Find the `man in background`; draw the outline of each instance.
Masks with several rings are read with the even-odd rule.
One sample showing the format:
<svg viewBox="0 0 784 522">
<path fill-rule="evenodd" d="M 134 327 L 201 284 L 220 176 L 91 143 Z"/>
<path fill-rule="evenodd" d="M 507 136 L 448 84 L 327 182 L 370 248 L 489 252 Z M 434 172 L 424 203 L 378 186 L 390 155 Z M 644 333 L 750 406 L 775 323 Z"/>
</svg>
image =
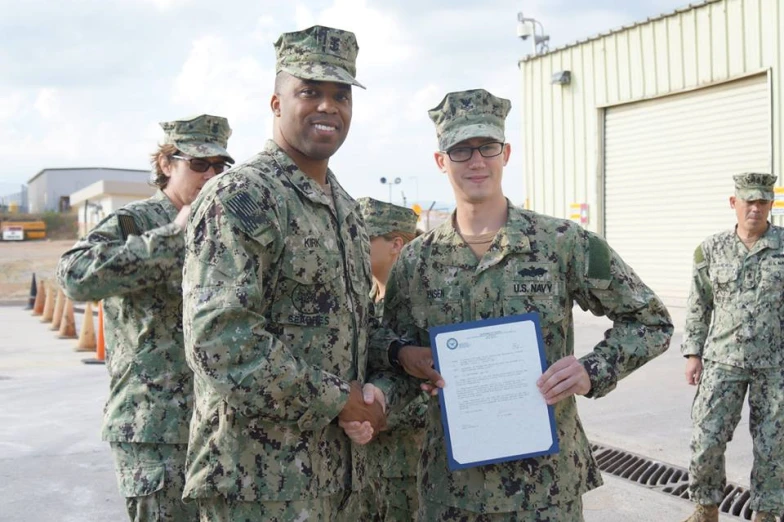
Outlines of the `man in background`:
<svg viewBox="0 0 784 522">
<path fill-rule="evenodd" d="M 681 350 L 686 358 L 686 379 L 688 384 L 698 386 L 692 408 L 693 429 L 691 443 L 692 456 L 689 469 L 691 498 L 698 506 L 686 522 L 718 522 L 718 505 L 723 500 L 726 477 L 724 452 L 740 420 L 743 402 L 747 394 L 750 408 L 750 428 L 754 452 L 751 480 L 750 506 L 756 513 L 754 522 L 775 522 L 777 514 L 784 512 L 784 348 L 782 329 L 784 322 L 784 229 L 768 222 L 773 202 L 776 176 L 763 173 L 745 173 L 734 176 L 735 194 L 729 198 L 730 207 L 735 210 L 737 223 L 734 228 L 709 237 L 695 250 L 692 280 L 688 304 L 684 339 Z"/>
</svg>

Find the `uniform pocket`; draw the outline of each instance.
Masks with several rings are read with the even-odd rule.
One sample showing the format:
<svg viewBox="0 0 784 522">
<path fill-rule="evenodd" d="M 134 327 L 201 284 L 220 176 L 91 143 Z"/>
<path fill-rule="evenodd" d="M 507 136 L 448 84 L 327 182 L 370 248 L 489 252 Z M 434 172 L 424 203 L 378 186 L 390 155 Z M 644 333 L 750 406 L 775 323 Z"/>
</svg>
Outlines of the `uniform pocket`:
<svg viewBox="0 0 784 522">
<path fill-rule="evenodd" d="M 740 271 L 738 266 L 729 265 L 715 267 L 710 273 L 710 277 L 713 288 L 714 297 L 718 301 L 722 301 L 732 295 L 734 290 L 738 287 Z"/>
<path fill-rule="evenodd" d="M 503 307 L 504 316 L 517 315 L 529 313 L 538 313 L 542 326 L 549 324 L 558 324 L 562 323 L 566 315 L 566 311 L 560 299 L 556 296 L 529 297 L 515 296 L 504 298 Z"/>
<path fill-rule="evenodd" d="M 147 465 L 129 468 L 120 468 L 117 470 L 118 480 L 118 488 L 122 496 L 128 498 L 148 496 L 163 489 L 165 484 L 165 464 L 158 465 Z"/>
<path fill-rule="evenodd" d="M 566 319 L 567 315 L 565 306 L 560 298 L 556 296 L 540 296 L 534 297 L 512 296 L 504 299 L 503 304 L 504 316 L 518 315 L 529 313 L 537 313 L 539 317 L 543 340 L 545 344 L 545 353 L 549 365 L 570 354 L 566 352 L 566 344 L 567 329 L 570 323 Z"/>
<path fill-rule="evenodd" d="M 462 302 L 459 300 L 446 300 L 425 304 L 412 304 L 412 314 L 414 322 L 419 328 L 426 331 L 432 327 L 456 324 L 463 322 L 463 317 Z"/>
<path fill-rule="evenodd" d="M 328 326 L 321 323 L 317 316 L 337 312 L 342 306 L 346 289 L 341 284 L 342 265 L 339 256 L 335 254 L 318 252 L 311 256 L 296 256 L 284 261 L 279 284 L 279 297 L 273 305 L 272 309 L 275 320 L 287 317 L 293 313 L 298 316 L 299 320 L 283 321 L 298 324 L 302 322 L 307 326 Z M 309 321 L 305 316 L 312 316 Z"/>
</svg>

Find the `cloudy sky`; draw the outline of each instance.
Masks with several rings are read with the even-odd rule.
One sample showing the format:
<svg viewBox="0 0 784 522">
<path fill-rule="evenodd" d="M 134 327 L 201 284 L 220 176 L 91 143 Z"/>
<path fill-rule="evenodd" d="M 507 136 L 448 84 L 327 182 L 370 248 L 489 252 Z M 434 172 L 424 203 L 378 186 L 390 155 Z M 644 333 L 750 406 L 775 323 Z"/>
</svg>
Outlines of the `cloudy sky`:
<svg viewBox="0 0 784 522">
<path fill-rule="evenodd" d="M 157 122 L 200 113 L 226 115 L 234 131 L 228 148 L 239 161 L 257 152 L 271 135 L 269 103 L 274 77 L 274 42 L 279 34 L 320 23 L 356 32 L 360 48 L 357 77 L 368 89 L 355 91 L 353 123 L 347 140 L 330 164 L 350 194 L 388 200 L 390 188 L 378 182 L 382 176 L 403 181 L 392 188 L 393 201 L 447 202 L 453 201 L 449 183 L 434 166 L 435 133 L 426 111 L 439 103 L 446 92 L 480 87 L 512 100 L 512 111 L 507 121 L 507 139 L 512 145 L 512 157 L 505 173 L 504 190 L 514 203 L 524 202 L 518 59 L 530 52 L 531 46 L 515 37 L 518 10 L 542 22 L 553 47 L 684 6 L 689 0 L 486 0 L 470 2 L 463 0 L 227 0 L 0 0 L 2 45 L 0 49 L 0 151 L 5 162 L 0 172 L 0 196 L 14 191 L 42 168 L 99 166 L 148 169 L 147 157 L 163 134 Z"/>
</svg>

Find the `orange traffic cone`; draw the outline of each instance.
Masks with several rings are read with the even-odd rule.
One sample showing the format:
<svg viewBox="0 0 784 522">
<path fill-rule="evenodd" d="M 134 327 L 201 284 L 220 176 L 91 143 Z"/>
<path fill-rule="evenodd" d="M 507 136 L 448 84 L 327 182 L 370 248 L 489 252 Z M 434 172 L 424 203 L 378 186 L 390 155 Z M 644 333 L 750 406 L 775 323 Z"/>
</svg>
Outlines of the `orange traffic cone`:
<svg viewBox="0 0 784 522">
<path fill-rule="evenodd" d="M 75 326 L 74 307 L 72 300 L 70 298 L 66 298 L 66 300 L 60 324 L 59 333 L 59 339 L 73 339 L 77 338 Z"/>
<path fill-rule="evenodd" d="M 98 327 L 97 338 L 96 357 L 93 359 L 83 359 L 82 363 L 89 364 L 105 364 L 105 346 L 104 329 L 103 312 L 102 301 L 98 306 Z"/>
<path fill-rule="evenodd" d="M 38 287 L 32 314 L 34 316 L 40 316 L 43 314 L 46 297 L 46 291 L 44 281 L 40 280 L 38 283 Z"/>
<path fill-rule="evenodd" d="M 77 345 L 74 351 L 95 351 L 97 342 L 94 327 L 93 318 L 92 303 L 87 302 L 85 306 L 83 324 L 78 339 Z"/>
<path fill-rule="evenodd" d="M 65 296 L 62 290 L 58 286 L 56 297 L 56 303 L 54 309 L 52 323 L 50 327 L 51 330 L 57 331 L 59 330 L 65 304 Z"/>
<path fill-rule="evenodd" d="M 45 295 L 46 299 L 42 316 L 41 318 L 41 322 L 46 323 L 52 322 L 54 313 L 56 294 L 55 288 L 51 284 L 47 282 L 46 287 Z"/>
</svg>

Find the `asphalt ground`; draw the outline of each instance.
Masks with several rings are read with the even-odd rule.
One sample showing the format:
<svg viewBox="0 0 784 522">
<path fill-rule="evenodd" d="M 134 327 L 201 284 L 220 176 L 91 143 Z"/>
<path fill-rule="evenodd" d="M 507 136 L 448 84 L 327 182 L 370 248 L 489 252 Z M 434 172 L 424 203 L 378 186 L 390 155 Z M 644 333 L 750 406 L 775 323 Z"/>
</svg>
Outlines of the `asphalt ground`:
<svg viewBox="0 0 784 522">
<path fill-rule="evenodd" d="M 101 411 L 109 388 L 105 366 L 83 364 L 81 360 L 92 355 L 74 352 L 75 340 L 59 340 L 55 333 L 19 305 L 0 307 L 0 522 L 100 522 L 125 520 L 124 503 L 117 491 L 109 445 L 100 440 Z M 677 331 L 670 350 L 625 380 L 608 396 L 598 400 L 578 399 L 581 417 L 591 441 L 626 450 L 684 468 L 688 466 L 690 425 L 689 412 L 694 389 L 686 385 L 683 375 L 683 360 L 678 352 L 683 311 L 674 309 Z M 605 486 L 584 496 L 586 522 L 662 522 L 683 520 L 694 509 L 690 502 L 605 474 Z M 746 412 L 727 453 L 728 480 L 747 486 L 751 462 L 751 443 L 748 434 L 748 416 Z M 584 353 L 600 340 L 610 323 L 576 310 L 576 354 Z M 77 329 L 81 326 L 81 315 L 76 316 Z M 722 521 L 739 520 L 722 516 Z"/>
</svg>

